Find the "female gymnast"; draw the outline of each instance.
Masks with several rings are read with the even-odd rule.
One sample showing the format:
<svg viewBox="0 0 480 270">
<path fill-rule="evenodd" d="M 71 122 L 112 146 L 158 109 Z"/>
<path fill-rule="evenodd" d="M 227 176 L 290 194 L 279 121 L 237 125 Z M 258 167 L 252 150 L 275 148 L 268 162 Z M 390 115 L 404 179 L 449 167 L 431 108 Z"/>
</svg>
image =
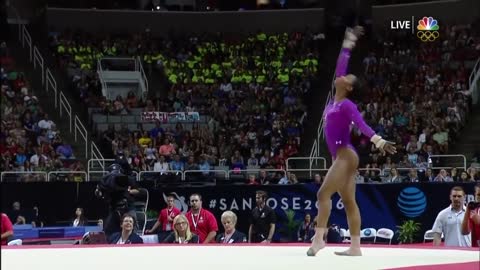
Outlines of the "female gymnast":
<svg viewBox="0 0 480 270">
<path fill-rule="evenodd" d="M 361 256 L 360 241 L 360 232 L 361 220 L 359 210 L 355 198 L 355 176 L 359 162 L 359 158 L 350 142 L 350 126 L 352 122 L 357 126 L 364 135 L 369 137 L 371 142 L 381 151 L 392 154 L 396 153 L 396 149 L 392 144 L 376 134 L 364 121 L 355 104 L 347 98 L 357 80 L 356 76 L 350 74 L 346 75 L 347 67 L 351 52 L 357 40 L 363 33 L 363 28 L 358 26 L 353 29 L 347 29 L 340 54 L 337 61 L 335 87 L 336 93 L 333 101 L 326 107 L 323 115 L 325 123 L 324 129 L 327 145 L 333 159 L 333 164 L 329 169 L 322 185 L 317 193 L 318 209 L 316 232 L 311 246 L 307 252 L 307 256 L 315 256 L 318 251 L 325 247 L 324 235 L 326 231 L 331 208 L 331 197 L 334 193 L 338 192 L 344 204 L 351 236 L 351 247 L 345 251 L 334 253 L 338 255 L 355 256 Z"/>
</svg>

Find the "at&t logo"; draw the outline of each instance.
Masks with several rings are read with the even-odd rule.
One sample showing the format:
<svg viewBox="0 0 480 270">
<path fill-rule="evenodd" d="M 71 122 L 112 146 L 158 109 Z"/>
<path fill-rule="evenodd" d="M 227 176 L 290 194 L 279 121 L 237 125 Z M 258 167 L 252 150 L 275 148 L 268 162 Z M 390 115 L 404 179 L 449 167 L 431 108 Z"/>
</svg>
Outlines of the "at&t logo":
<svg viewBox="0 0 480 270">
<path fill-rule="evenodd" d="M 426 209 L 427 203 L 425 195 L 422 191 L 415 187 L 409 187 L 402 190 L 399 195 L 397 201 L 397 205 L 402 213 L 407 217 L 413 218 L 421 215 Z"/>
</svg>

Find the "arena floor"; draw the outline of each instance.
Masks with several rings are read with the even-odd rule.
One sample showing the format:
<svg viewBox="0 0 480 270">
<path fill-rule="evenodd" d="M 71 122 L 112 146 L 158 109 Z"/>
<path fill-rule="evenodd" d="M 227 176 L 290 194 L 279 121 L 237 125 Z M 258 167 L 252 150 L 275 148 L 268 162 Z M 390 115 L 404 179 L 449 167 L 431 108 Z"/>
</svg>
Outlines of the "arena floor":
<svg viewBox="0 0 480 270">
<path fill-rule="evenodd" d="M 345 246 L 330 246 L 318 253 L 316 257 L 306 257 L 307 246 L 303 245 L 240 246 L 178 246 L 166 245 L 116 246 L 73 246 L 59 245 L 57 246 L 22 246 L 1 248 L 1 269 L 11 270 L 40 269 L 57 270 L 114 269 L 129 269 L 133 270 L 154 269 L 167 269 L 244 270 L 259 269 L 264 270 L 273 269 L 277 270 L 286 269 L 290 270 L 307 269 L 390 269 L 425 269 L 448 270 L 452 269 L 473 270 L 480 270 L 480 250 L 468 249 L 418 248 L 407 248 L 400 246 L 365 246 L 363 249 L 364 257 L 342 257 L 334 255 L 334 251 L 345 249 Z"/>
</svg>

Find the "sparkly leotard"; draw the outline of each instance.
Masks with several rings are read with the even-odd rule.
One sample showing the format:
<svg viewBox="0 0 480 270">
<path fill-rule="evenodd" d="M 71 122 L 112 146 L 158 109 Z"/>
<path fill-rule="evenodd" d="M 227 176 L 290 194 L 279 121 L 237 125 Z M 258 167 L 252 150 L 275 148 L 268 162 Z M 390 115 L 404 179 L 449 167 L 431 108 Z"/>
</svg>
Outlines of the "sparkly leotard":
<svg viewBox="0 0 480 270">
<path fill-rule="evenodd" d="M 351 134 L 350 126 L 353 122 L 360 130 L 364 135 L 370 138 L 376 133 L 366 124 L 356 106 L 350 99 L 345 99 L 338 102 L 330 102 L 325 109 L 323 114 L 324 120 L 324 131 L 328 148 L 334 159 L 336 158 L 336 154 L 339 148 L 346 147 L 355 150 L 350 141 L 350 132 Z M 337 77 L 346 75 L 347 67 L 350 56 L 350 50 L 343 47 L 337 62 L 336 75 Z"/>
</svg>

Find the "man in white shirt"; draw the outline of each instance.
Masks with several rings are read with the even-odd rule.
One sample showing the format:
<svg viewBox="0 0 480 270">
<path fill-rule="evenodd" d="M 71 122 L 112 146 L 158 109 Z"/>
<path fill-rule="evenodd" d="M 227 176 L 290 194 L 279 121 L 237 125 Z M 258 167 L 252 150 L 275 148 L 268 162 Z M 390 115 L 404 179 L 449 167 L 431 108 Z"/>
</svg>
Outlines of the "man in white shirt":
<svg viewBox="0 0 480 270">
<path fill-rule="evenodd" d="M 470 235 L 463 235 L 461 231 L 461 226 L 466 210 L 464 205 L 465 193 L 462 187 L 456 186 L 451 189 L 450 197 L 451 205 L 440 212 L 435 221 L 432 229 L 434 233 L 434 239 L 433 244 L 438 247 L 441 243 L 441 234 L 444 233 L 445 243 L 445 247 L 471 247 L 471 242 Z"/>
<path fill-rule="evenodd" d="M 44 119 L 40 120 L 37 125 L 40 129 L 50 130 L 54 124 L 54 122 L 49 119 L 48 114 L 45 114 L 44 117 Z"/>
<path fill-rule="evenodd" d="M 39 148 L 35 148 L 35 154 L 31 156 L 30 161 L 31 166 L 33 167 L 37 167 L 39 166 L 39 162 L 40 158 L 43 158 L 45 162 L 46 161 L 48 160 L 48 157 L 43 154 L 43 151 L 41 147 L 37 147 Z"/>
<path fill-rule="evenodd" d="M 159 158 L 154 164 L 153 172 L 160 172 L 161 174 L 162 175 L 166 173 L 169 169 L 169 165 L 166 161 L 165 163 L 165 157 L 163 156 L 159 156 Z"/>
</svg>

